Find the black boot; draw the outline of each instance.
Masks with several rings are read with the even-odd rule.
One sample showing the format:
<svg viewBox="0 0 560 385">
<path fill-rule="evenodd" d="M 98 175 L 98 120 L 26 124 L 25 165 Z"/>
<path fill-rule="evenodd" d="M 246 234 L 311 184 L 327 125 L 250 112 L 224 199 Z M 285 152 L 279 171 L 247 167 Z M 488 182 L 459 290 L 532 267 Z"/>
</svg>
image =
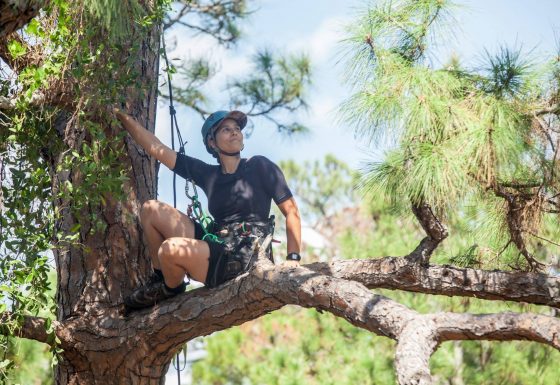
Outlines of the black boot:
<svg viewBox="0 0 560 385">
<path fill-rule="evenodd" d="M 175 296 L 185 291 L 187 285 L 183 282 L 179 287 L 172 289 L 167 288 L 162 279 L 154 275 L 150 277 L 150 278 L 146 284 L 134 290 L 124 301 L 125 306 L 130 310 L 146 308 L 151 306 L 164 300 Z"/>
</svg>

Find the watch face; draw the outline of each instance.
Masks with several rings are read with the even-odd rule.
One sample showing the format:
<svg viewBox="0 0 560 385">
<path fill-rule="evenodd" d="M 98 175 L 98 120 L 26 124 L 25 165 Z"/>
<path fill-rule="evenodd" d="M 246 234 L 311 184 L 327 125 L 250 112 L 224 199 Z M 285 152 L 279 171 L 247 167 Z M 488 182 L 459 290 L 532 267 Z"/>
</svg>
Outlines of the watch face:
<svg viewBox="0 0 560 385">
<path fill-rule="evenodd" d="M 290 260 L 298 261 L 301 260 L 301 256 L 299 254 L 295 253 L 290 253 L 289 255 L 288 253 L 287 259 Z"/>
</svg>

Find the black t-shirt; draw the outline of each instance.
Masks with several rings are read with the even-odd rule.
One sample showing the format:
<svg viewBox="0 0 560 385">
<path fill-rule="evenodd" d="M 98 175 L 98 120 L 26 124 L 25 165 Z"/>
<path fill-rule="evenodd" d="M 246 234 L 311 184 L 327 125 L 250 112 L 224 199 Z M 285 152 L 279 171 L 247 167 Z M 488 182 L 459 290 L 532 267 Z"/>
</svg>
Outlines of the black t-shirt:
<svg viewBox="0 0 560 385">
<path fill-rule="evenodd" d="M 293 196 L 286 183 L 283 173 L 278 166 L 264 156 L 255 156 L 248 159 L 242 158 L 235 173 L 231 174 L 223 174 L 220 165 L 210 165 L 200 160 L 178 153 L 174 172 L 186 179 L 190 176 L 198 187 L 202 188 L 208 199 L 208 209 L 218 225 L 246 221 L 266 221 L 269 215 L 272 199 L 278 205 Z"/>
</svg>

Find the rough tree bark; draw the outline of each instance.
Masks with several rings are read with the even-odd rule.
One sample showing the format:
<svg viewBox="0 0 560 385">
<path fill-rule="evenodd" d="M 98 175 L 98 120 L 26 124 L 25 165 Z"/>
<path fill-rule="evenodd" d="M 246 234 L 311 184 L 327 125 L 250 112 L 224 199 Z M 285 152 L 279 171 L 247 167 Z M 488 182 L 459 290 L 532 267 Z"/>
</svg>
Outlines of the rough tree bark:
<svg viewBox="0 0 560 385">
<path fill-rule="evenodd" d="M 399 384 L 431 384 L 432 380 L 429 368 L 430 356 L 442 342 L 462 340 L 532 340 L 560 349 L 560 319 L 543 315 L 510 313 L 479 315 L 447 313 L 421 314 L 369 289 L 388 288 L 441 295 L 472 296 L 485 299 L 524 302 L 560 308 L 560 278 L 538 273 L 489 271 L 428 264 L 430 255 L 448 233 L 426 204 L 412 208 L 428 235 L 410 255 L 312 264 L 294 268 L 273 265 L 262 257 L 251 271 L 215 289 L 202 288 L 185 293 L 151 308 L 124 315 L 123 297 L 147 277 L 150 270 L 149 261 L 138 219 L 138 210 L 142 203 L 156 196 L 156 173 L 154 161 L 133 143 L 127 142 L 128 156 L 123 161 L 131 165 L 130 183 L 127 187 L 129 195 L 125 203 L 111 200 L 102 208 L 89 208 L 104 220 L 107 226 L 105 232 L 91 235 L 88 227 L 82 224 L 80 241 L 85 247 L 58 250 L 55 255 L 58 277 L 58 311 L 55 329 L 63 350 L 62 361 L 55 371 L 57 384 L 161 384 L 173 354 L 187 341 L 252 320 L 289 304 L 327 311 L 371 332 L 397 341 L 395 365 Z M 152 87 L 143 100 L 128 100 L 133 115 L 150 130 L 154 131 L 158 61 L 158 32 L 154 29 L 145 39 L 137 60 L 141 76 Z M 44 319 L 30 316 L 16 333 L 21 337 L 47 342 Z M 70 148 L 86 138 L 80 128 L 61 118 L 59 131 Z M 70 230 L 78 221 L 62 202 L 56 204 L 66 213 L 59 225 L 61 231 Z M 79 181 L 81 176 L 73 169 L 55 174 L 55 188 L 66 180 Z M 52 169 L 56 170 L 58 159 L 52 158 Z"/>
</svg>

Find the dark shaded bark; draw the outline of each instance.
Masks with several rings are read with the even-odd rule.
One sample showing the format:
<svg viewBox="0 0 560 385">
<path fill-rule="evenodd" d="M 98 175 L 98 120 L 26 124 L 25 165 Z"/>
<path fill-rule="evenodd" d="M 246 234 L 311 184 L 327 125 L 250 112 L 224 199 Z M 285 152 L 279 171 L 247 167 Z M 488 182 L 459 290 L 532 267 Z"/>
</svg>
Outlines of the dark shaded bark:
<svg viewBox="0 0 560 385">
<path fill-rule="evenodd" d="M 47 5 L 50 1 L 46 0 L 0 0 L 0 38 L 18 30 L 29 22 L 34 17 L 39 13 L 40 9 Z"/>
<path fill-rule="evenodd" d="M 438 246 L 448 235 L 448 231 L 436 216 L 429 204 L 412 205 L 412 211 L 427 235 L 413 252 L 408 255 L 407 258 L 414 262 L 424 265 L 428 264 L 430 258 L 433 252 Z"/>
<path fill-rule="evenodd" d="M 143 202 L 156 197 L 156 163 L 129 138 L 126 142 L 127 155 L 122 160 L 123 164 L 130 169 L 129 179 L 124 187 L 127 197 L 122 203 L 106 196 L 106 204 L 97 206 L 91 205 L 81 213 L 74 213 L 65 201 L 58 200 L 55 205 L 63 212 L 62 220 L 57 224 L 59 233 L 68 234 L 76 224 L 80 223 L 80 247 L 63 248 L 55 251 L 58 283 L 57 291 L 59 334 L 64 352 L 63 359 L 56 369 L 57 384 L 161 384 L 170 360 L 153 365 L 143 372 L 131 370 L 128 362 L 135 359 L 139 360 L 154 352 L 125 341 L 133 341 L 133 333 L 122 334 L 126 323 L 120 314 L 123 298 L 134 288 L 141 284 L 151 271 L 149 258 L 142 236 L 139 220 L 139 211 Z M 131 94 L 128 99 L 129 112 L 150 131 L 154 132 L 157 95 L 157 78 L 159 62 L 159 32 L 157 24 L 142 41 L 137 60 L 137 70 L 144 87 L 143 96 Z M 80 148 L 82 142 L 89 140 L 82 128 L 66 121 L 61 125 L 66 127 L 60 131 L 68 148 Z M 78 184 L 81 177 L 79 170 L 65 170 L 56 173 L 54 191 L 67 180 Z M 91 231 L 92 224 L 88 219 L 93 215 L 105 222 L 104 231 Z M 56 171 L 59 158 L 53 157 L 51 169 Z M 116 134 L 108 126 L 107 135 Z"/>
</svg>

